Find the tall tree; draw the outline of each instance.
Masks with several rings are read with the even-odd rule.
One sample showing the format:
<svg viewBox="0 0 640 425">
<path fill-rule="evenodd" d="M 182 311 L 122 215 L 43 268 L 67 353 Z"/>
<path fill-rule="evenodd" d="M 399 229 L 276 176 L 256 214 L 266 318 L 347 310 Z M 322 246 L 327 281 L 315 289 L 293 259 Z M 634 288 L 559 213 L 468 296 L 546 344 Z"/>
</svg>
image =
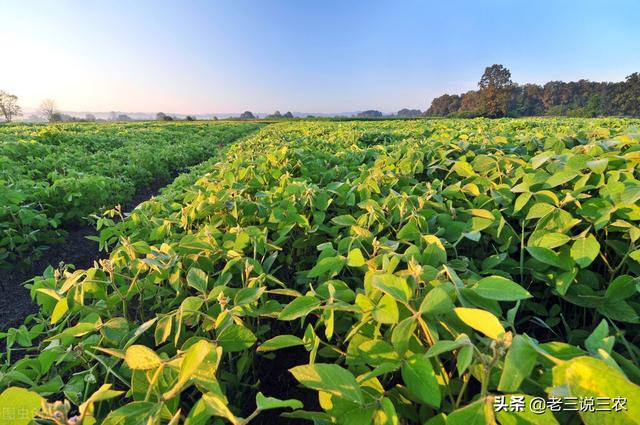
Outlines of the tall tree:
<svg viewBox="0 0 640 425">
<path fill-rule="evenodd" d="M 487 117 L 499 117 L 506 116 L 508 112 L 508 106 L 513 85 L 510 71 L 502 65 L 495 64 L 486 68 L 478 84 L 485 111 Z"/>
<path fill-rule="evenodd" d="M 14 117 L 21 115 L 21 107 L 17 103 L 18 98 L 14 95 L 8 93 L 4 91 L 0 90 L 0 112 L 4 118 L 6 122 L 11 122 Z"/>
</svg>

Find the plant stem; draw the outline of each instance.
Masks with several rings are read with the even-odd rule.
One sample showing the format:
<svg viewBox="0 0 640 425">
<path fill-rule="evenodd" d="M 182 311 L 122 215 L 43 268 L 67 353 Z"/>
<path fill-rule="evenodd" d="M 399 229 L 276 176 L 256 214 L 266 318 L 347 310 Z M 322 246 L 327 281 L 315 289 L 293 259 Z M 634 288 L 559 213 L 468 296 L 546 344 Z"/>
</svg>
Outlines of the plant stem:
<svg viewBox="0 0 640 425">
<path fill-rule="evenodd" d="M 150 397 L 152 389 L 154 388 L 156 383 L 159 378 L 160 374 L 164 368 L 164 363 L 162 363 L 157 369 L 154 374 L 151 381 L 150 381 L 144 401 L 148 401 Z"/>
</svg>

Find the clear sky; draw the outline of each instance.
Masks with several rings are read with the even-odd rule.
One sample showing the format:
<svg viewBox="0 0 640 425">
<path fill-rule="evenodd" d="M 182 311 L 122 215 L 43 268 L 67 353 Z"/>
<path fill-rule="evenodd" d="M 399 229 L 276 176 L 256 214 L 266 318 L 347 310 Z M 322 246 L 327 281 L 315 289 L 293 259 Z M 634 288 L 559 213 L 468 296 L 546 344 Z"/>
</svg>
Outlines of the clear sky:
<svg viewBox="0 0 640 425">
<path fill-rule="evenodd" d="M 543 82 L 559 79 L 567 81 L 581 79 L 617 81 L 640 68 L 640 0 L 476 1 L 281 0 L 174 1 L 66 0 L 46 1 L 0 0 L 0 89 L 17 94 L 23 107 L 37 107 L 43 98 L 54 98 L 62 110 L 197 113 L 256 111 L 343 112 L 375 108 L 389 113 L 404 107 L 426 109 L 432 98 L 445 92 L 457 93 L 475 88 L 485 66 L 500 62 L 510 69 L 515 82 Z"/>
</svg>

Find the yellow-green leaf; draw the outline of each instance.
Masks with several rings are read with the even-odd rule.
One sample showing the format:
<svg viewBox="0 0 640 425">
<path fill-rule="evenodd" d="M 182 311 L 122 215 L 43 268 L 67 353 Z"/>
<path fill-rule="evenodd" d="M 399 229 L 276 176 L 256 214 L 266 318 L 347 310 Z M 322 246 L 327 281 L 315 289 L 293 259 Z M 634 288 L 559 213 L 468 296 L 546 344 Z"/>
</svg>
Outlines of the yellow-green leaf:
<svg viewBox="0 0 640 425">
<path fill-rule="evenodd" d="M 36 412 L 40 409 L 43 398 L 38 394 L 23 388 L 15 387 L 9 387 L 0 394 L 0 422 L 4 425 L 27 425 L 31 423 Z"/>
<path fill-rule="evenodd" d="M 162 361 L 158 355 L 151 349 L 142 345 L 132 345 L 126 350 L 125 357 L 125 361 L 130 369 L 139 370 L 146 370 L 155 368 L 161 365 Z"/>
<path fill-rule="evenodd" d="M 579 412 L 582 420 L 588 425 L 612 425 L 635 424 L 640 423 L 640 386 L 634 384 L 620 371 L 611 367 L 601 360 L 591 357 L 581 356 L 570 360 L 553 368 L 553 385 L 560 391 L 561 395 L 575 397 L 591 397 L 595 398 L 600 397 L 611 399 L 611 407 L 613 407 L 614 399 L 618 397 L 626 399 L 624 408 L 614 412 L 609 411 L 589 412 Z"/>
<path fill-rule="evenodd" d="M 364 265 L 365 264 L 365 260 L 359 248 L 353 248 L 349 253 L 347 259 L 347 265 L 351 267 L 360 267 Z"/>
<path fill-rule="evenodd" d="M 335 364 L 325 364 L 318 363 L 295 367 L 289 370 L 298 381 L 303 385 L 314 390 L 326 392 L 337 397 L 343 398 L 361 405 L 364 403 L 364 398 L 359 385 L 353 375 L 347 370 Z"/>
<path fill-rule="evenodd" d="M 473 308 L 458 307 L 453 310 L 456 314 L 465 324 L 491 338 L 496 340 L 501 339 L 505 332 L 504 328 L 496 316 L 489 312 L 484 310 Z"/>
</svg>

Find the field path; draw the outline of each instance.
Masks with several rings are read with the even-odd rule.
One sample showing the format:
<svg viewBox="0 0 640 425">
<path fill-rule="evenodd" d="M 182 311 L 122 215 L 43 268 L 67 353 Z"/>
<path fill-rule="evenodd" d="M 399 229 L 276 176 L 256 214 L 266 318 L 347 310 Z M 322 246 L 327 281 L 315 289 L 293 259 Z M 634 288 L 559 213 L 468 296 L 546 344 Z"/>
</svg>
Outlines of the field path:
<svg viewBox="0 0 640 425">
<path fill-rule="evenodd" d="M 87 239 L 88 236 L 97 236 L 99 232 L 91 225 L 78 226 L 73 225 L 63 229 L 68 232 L 63 243 L 54 246 L 33 262 L 31 266 L 21 266 L 10 269 L 0 269 L 0 289 L 4 295 L 0 299 L 0 330 L 20 326 L 28 315 L 37 312 L 37 306 L 31 299 L 29 292 L 23 285 L 35 277 L 42 275 L 49 266 L 56 268 L 63 264 L 72 264 L 76 269 L 86 269 L 92 267 L 94 262 L 108 257 L 108 253 L 99 251 L 99 246 L 97 242 Z M 138 188 L 132 199 L 122 205 L 124 212 L 128 213 L 141 203 L 158 194 L 160 190 L 171 183 L 176 177 L 189 171 L 177 171 L 169 178 L 160 179 L 148 186 Z M 219 157 L 228 148 L 239 141 L 259 130 L 263 126 L 259 126 L 252 131 L 225 144 L 216 143 L 219 150 L 200 164 Z M 192 164 L 189 169 L 195 168 L 198 164 Z"/>
<path fill-rule="evenodd" d="M 37 305 L 32 301 L 28 290 L 22 284 L 36 276 L 41 276 L 50 265 L 55 267 L 61 264 L 73 264 L 76 269 L 83 269 L 90 268 L 94 261 L 108 257 L 108 253 L 99 251 L 97 242 L 87 239 L 88 236 L 97 236 L 98 232 L 92 225 L 66 229 L 68 233 L 63 243 L 53 247 L 33 263 L 31 267 L 19 268 L 15 270 L 0 270 L 0 281 L 4 295 L 0 299 L 0 328 L 5 329 L 18 326 L 23 322 L 26 316 L 37 311 Z M 138 189 L 132 200 L 122 207 L 128 213 L 141 203 L 158 194 L 160 190 L 171 181 L 161 180 L 148 187 Z"/>
</svg>

